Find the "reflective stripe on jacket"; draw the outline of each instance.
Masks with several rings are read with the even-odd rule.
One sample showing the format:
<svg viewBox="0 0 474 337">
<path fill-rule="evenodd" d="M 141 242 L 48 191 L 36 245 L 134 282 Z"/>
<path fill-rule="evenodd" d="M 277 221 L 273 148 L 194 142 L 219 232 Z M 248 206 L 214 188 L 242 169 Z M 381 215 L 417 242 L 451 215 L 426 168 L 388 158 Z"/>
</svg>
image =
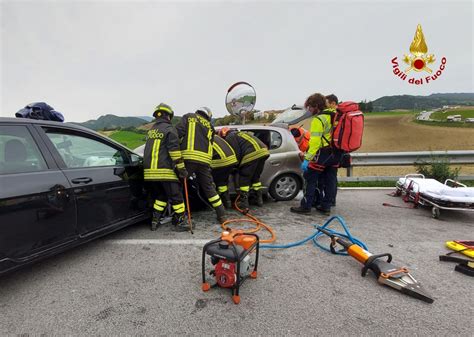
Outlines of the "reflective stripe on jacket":
<svg viewBox="0 0 474 337">
<path fill-rule="evenodd" d="M 234 150 L 236 154 L 240 167 L 252 161 L 256 160 L 260 158 L 269 156 L 269 152 L 266 146 L 260 139 L 245 132 L 240 132 L 232 131 L 226 136 L 226 140 L 229 144 Z"/>
<path fill-rule="evenodd" d="M 315 156 L 320 149 L 324 147 L 329 146 L 331 141 L 332 135 L 332 126 L 331 115 L 336 111 L 333 109 L 326 109 L 321 113 L 315 116 L 311 123 L 310 132 L 311 134 L 309 143 L 309 147 L 305 156 L 305 159 L 311 161 Z"/>
<path fill-rule="evenodd" d="M 184 160 L 207 164 L 210 165 L 212 158 L 212 141 L 214 133 L 214 129 L 209 121 L 202 116 L 196 113 L 190 113 L 183 116 L 176 127 L 181 144 L 180 146 Z"/>
<path fill-rule="evenodd" d="M 234 150 L 224 139 L 217 135 L 214 135 L 213 150 L 213 155 L 211 164 L 211 168 L 216 169 L 214 168 L 219 168 L 233 166 L 237 164 L 237 158 Z"/>
<path fill-rule="evenodd" d="M 184 166 L 182 155 L 179 146 L 179 139 L 176 130 L 168 120 L 159 118 L 147 134 L 147 139 L 144 152 L 144 180 L 163 181 L 178 181 L 178 178 L 174 170 L 175 167 L 179 168 L 183 168 Z"/>
</svg>

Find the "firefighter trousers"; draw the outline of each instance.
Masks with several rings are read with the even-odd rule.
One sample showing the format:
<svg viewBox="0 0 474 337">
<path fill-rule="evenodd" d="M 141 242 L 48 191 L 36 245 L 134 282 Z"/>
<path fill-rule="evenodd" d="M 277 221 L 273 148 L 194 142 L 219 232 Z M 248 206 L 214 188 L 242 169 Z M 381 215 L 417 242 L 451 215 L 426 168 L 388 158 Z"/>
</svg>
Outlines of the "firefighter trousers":
<svg viewBox="0 0 474 337">
<path fill-rule="evenodd" d="M 234 169 L 236 167 L 234 166 L 227 166 L 229 167 L 225 167 L 214 169 L 212 170 L 212 174 L 213 180 L 217 188 L 217 190 L 219 194 L 224 193 L 228 191 L 229 179 L 230 175 Z"/>
<path fill-rule="evenodd" d="M 177 215 L 182 215 L 185 211 L 185 206 L 183 198 L 182 187 L 180 183 L 175 181 L 152 181 L 151 184 L 153 193 L 155 200 L 153 207 L 155 211 L 162 213 L 165 209 L 168 202 L 169 202 L 173 210 Z"/>
<path fill-rule="evenodd" d="M 213 208 L 217 208 L 222 205 L 222 202 L 219 195 L 216 190 L 211 171 L 210 166 L 205 164 L 201 164 L 194 162 L 189 161 L 185 161 L 185 166 L 187 171 L 189 175 L 196 174 L 196 180 L 201 190 Z"/>
<path fill-rule="evenodd" d="M 265 162 L 268 157 L 263 157 L 256 160 L 250 162 L 244 165 L 239 168 L 239 187 L 240 191 L 249 193 L 250 189 L 257 190 L 261 189 L 262 185 L 260 181 L 260 177 L 263 171 L 264 166 Z"/>
</svg>

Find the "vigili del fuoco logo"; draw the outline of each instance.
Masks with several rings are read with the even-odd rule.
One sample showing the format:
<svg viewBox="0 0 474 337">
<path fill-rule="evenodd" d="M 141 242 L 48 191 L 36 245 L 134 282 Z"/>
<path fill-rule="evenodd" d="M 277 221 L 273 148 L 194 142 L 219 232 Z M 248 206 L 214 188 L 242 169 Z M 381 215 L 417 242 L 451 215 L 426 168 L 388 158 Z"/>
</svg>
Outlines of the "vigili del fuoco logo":
<svg viewBox="0 0 474 337">
<path fill-rule="evenodd" d="M 410 84 L 419 85 L 428 84 L 440 78 L 440 77 L 445 69 L 446 63 L 446 57 L 442 57 L 439 67 L 432 69 L 436 61 L 434 54 L 428 54 L 428 48 L 424 36 L 421 25 L 418 24 L 413 41 L 412 42 L 409 49 L 410 53 L 409 55 L 405 54 L 402 61 L 408 66 L 402 70 L 402 66 L 398 63 L 398 57 L 394 57 L 391 61 L 393 69 L 393 73 L 399 78 L 404 81 L 406 81 Z"/>
</svg>

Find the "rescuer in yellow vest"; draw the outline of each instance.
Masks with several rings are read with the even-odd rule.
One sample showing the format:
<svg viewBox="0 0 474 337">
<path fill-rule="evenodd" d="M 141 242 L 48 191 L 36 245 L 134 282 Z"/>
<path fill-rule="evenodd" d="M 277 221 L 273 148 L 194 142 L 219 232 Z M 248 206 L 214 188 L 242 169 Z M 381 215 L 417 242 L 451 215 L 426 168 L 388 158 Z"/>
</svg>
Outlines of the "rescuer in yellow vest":
<svg viewBox="0 0 474 337">
<path fill-rule="evenodd" d="M 306 110 L 310 112 L 315 116 L 312 120 L 310 129 L 311 135 L 309 143 L 309 147 L 301 167 L 304 172 L 305 186 L 304 190 L 305 194 L 301 202 L 299 207 L 291 207 L 290 211 L 295 213 L 310 214 L 316 195 L 319 178 L 332 167 L 339 164 L 341 155 L 340 151 L 335 150 L 331 145 L 332 131 L 333 126 L 332 117 L 334 110 L 327 109 L 326 97 L 321 94 L 317 93 L 308 97 L 304 105 Z M 331 203 L 335 195 L 337 188 L 337 182 L 330 178 L 333 176 L 325 174 L 323 177 L 326 195 L 322 200 L 320 205 L 315 208 L 326 216 L 330 213 Z"/>
<path fill-rule="evenodd" d="M 150 182 L 155 198 L 153 209 L 153 216 L 151 226 L 151 230 L 156 230 L 159 224 L 168 201 L 170 203 L 174 212 L 172 222 L 176 231 L 185 231 L 190 228 L 185 224 L 185 206 L 182 193 L 182 187 L 178 178 L 186 179 L 187 173 L 179 145 L 179 140 L 177 132 L 171 123 L 174 113 L 171 107 L 162 103 L 155 108 L 153 115 L 157 120 L 147 134 L 147 139 L 144 151 L 144 180 Z"/>
<path fill-rule="evenodd" d="M 212 144 L 215 131 L 211 123 L 212 113 L 210 109 L 206 107 L 198 108 L 195 113 L 189 113 L 183 116 L 176 127 L 180 140 L 181 146 L 180 146 L 186 167 L 190 175 L 194 173 L 198 183 L 205 196 L 216 212 L 219 223 L 226 222 L 225 210 L 212 178 L 210 165 L 212 160 L 213 150 Z"/>
</svg>

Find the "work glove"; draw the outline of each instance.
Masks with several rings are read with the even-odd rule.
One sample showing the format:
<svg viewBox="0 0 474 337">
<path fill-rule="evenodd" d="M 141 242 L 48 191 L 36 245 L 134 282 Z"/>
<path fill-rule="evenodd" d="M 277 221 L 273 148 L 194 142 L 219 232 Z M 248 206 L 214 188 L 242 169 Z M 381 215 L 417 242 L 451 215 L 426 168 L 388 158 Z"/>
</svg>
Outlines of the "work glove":
<svg viewBox="0 0 474 337">
<path fill-rule="evenodd" d="M 188 174 L 188 173 L 185 167 L 181 168 L 179 168 L 177 169 L 178 175 L 179 178 L 184 180 L 185 179 L 187 178 Z"/>
<path fill-rule="evenodd" d="M 302 168 L 303 172 L 306 172 L 308 168 L 309 162 L 309 161 L 305 159 L 302 163 L 301 166 L 301 170 Z"/>
</svg>

